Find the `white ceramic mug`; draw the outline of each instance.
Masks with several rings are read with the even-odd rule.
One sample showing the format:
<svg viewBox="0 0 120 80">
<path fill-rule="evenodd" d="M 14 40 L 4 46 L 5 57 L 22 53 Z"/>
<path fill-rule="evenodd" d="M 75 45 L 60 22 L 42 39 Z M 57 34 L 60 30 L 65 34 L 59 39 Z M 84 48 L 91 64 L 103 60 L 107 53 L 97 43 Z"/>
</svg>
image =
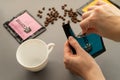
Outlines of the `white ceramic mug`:
<svg viewBox="0 0 120 80">
<path fill-rule="evenodd" d="M 16 54 L 17 61 L 18 61 L 20 65 L 21 65 L 25 68 L 30 71 L 36 72 L 41 70 L 46 66 L 48 62 L 48 58 L 49 54 L 53 49 L 55 45 L 54 43 L 51 43 L 47 45 L 45 42 L 39 39 L 30 39 L 26 41 L 21 44 L 18 48 Z"/>
</svg>

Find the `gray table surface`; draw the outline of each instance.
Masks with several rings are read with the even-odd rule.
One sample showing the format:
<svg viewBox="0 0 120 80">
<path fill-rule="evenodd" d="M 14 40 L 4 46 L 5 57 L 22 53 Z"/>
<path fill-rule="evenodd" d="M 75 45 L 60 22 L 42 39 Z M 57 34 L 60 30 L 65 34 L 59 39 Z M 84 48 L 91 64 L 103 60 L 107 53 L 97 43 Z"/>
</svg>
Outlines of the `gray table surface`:
<svg viewBox="0 0 120 80">
<path fill-rule="evenodd" d="M 45 69 L 37 73 L 34 73 L 27 71 L 19 65 L 16 59 L 16 51 L 19 45 L 19 43 L 7 32 L 3 26 L 3 23 L 8 20 L 9 20 L 14 16 L 24 10 L 28 10 L 37 20 L 43 24 L 45 19 L 39 19 L 36 15 L 38 10 L 42 8 L 43 7 L 49 8 L 50 7 L 55 7 L 62 15 L 61 6 L 65 3 L 67 3 L 69 7 L 71 7 L 74 9 L 76 9 L 85 4 L 87 0 L 44 0 L 0 0 L 0 80 L 80 80 L 80 78 L 72 74 L 67 70 L 65 68 L 63 62 L 63 46 L 66 39 L 65 35 L 61 26 L 62 22 L 63 21 L 59 20 L 53 25 L 49 25 L 47 28 L 47 31 L 45 32 L 41 35 L 36 38 L 44 40 L 47 43 L 54 42 L 56 45 L 49 57 L 49 62 Z M 120 74 L 120 50 L 120 43 L 115 42 L 104 38 L 105 48 L 106 46 L 106 52 L 96 58 L 95 59 L 100 66 L 107 80 L 119 80 Z M 80 25 L 78 24 L 72 24 L 74 27 L 75 32 L 79 32 L 80 30 L 78 26 Z"/>
</svg>

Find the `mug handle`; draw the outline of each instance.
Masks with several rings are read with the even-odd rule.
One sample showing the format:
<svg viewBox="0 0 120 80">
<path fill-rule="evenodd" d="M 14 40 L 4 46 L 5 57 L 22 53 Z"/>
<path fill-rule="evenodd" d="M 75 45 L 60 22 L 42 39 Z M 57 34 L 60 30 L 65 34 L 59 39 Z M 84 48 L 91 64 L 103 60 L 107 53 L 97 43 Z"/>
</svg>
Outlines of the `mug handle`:
<svg viewBox="0 0 120 80">
<path fill-rule="evenodd" d="M 54 43 L 49 43 L 47 46 L 48 50 L 48 54 L 52 51 L 55 45 Z"/>
</svg>

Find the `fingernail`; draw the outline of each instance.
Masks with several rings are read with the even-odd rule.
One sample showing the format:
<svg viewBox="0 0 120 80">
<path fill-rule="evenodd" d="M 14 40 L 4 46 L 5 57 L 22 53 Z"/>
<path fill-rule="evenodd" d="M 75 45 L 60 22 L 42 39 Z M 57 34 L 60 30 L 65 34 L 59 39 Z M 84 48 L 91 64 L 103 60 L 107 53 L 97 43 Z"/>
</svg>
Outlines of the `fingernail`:
<svg viewBox="0 0 120 80">
<path fill-rule="evenodd" d="M 71 36 L 70 35 L 69 40 L 72 40 L 74 38 Z"/>
</svg>

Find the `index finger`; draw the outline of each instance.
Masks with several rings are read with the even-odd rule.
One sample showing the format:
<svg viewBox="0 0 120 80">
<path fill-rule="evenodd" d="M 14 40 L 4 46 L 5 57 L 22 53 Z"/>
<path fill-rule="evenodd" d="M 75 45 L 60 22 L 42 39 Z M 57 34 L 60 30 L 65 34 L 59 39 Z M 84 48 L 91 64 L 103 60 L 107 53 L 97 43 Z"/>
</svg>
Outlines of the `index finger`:
<svg viewBox="0 0 120 80">
<path fill-rule="evenodd" d="M 101 0 L 97 0 L 99 1 L 95 4 L 99 6 L 102 5 L 107 4 L 103 1 Z"/>
<path fill-rule="evenodd" d="M 69 55 L 71 55 L 72 51 L 71 53 L 71 49 L 70 49 L 68 40 L 67 40 L 64 45 L 64 56 Z"/>
</svg>

